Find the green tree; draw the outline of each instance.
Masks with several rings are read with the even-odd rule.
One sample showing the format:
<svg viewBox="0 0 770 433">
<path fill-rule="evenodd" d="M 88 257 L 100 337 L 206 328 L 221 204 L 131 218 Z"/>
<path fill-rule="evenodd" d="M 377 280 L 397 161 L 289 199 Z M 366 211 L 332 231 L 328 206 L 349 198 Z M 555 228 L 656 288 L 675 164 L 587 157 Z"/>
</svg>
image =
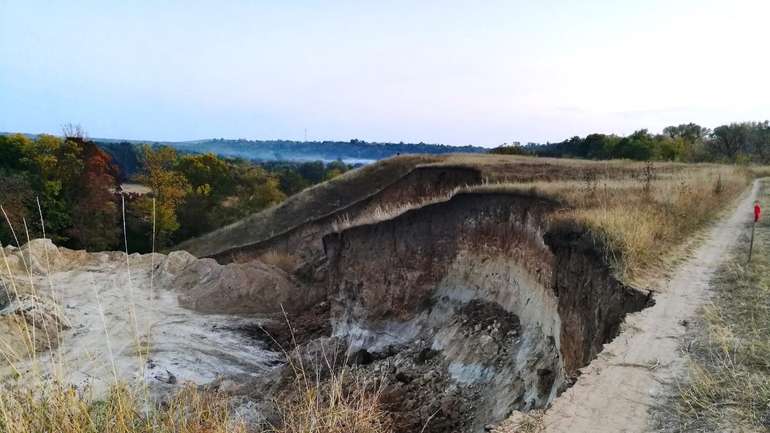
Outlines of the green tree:
<svg viewBox="0 0 770 433">
<path fill-rule="evenodd" d="M 17 232 L 17 236 L 21 236 L 20 243 L 25 243 L 25 237 L 21 232 L 23 219 L 27 220 L 29 224 L 37 221 L 34 204 L 34 194 L 30 183 L 24 173 L 19 171 L 12 171 L 6 168 L 0 168 L 0 203 Z M 11 230 L 3 216 L 0 216 L 0 241 L 4 245 L 15 245 L 15 239 L 13 238 Z M 37 231 L 33 231 L 32 236 L 36 235 Z"/>
<path fill-rule="evenodd" d="M 324 180 L 332 179 L 344 173 L 348 170 L 348 166 L 340 160 L 335 160 L 326 165 L 326 172 L 324 178 Z"/>
<path fill-rule="evenodd" d="M 190 186 L 186 178 L 180 173 L 174 170 L 177 158 L 176 152 L 173 148 L 165 146 L 153 148 L 145 144 L 142 149 L 143 170 L 135 179 L 152 190 L 152 194 L 140 197 L 134 203 L 132 214 L 141 221 L 143 226 L 148 227 L 152 225 L 153 207 L 153 197 L 155 201 L 155 221 L 157 245 L 161 247 L 170 245 L 174 233 L 180 226 L 177 216 L 177 210 L 183 200 L 190 190 Z"/>
<path fill-rule="evenodd" d="M 615 147 L 615 157 L 639 160 L 649 160 L 653 156 L 654 140 L 646 128 L 636 131 L 630 135 L 621 139 Z"/>
<path fill-rule="evenodd" d="M 280 189 L 278 179 L 260 167 L 256 166 L 249 166 L 240 173 L 238 185 L 236 194 L 237 194 L 240 213 L 247 215 L 261 210 L 284 200 L 286 196 Z"/>
<path fill-rule="evenodd" d="M 310 186 L 310 183 L 294 169 L 290 167 L 281 169 L 278 173 L 278 176 L 280 188 L 287 197 L 295 194 Z"/>
<path fill-rule="evenodd" d="M 712 134 L 712 148 L 718 159 L 726 159 L 730 161 L 734 161 L 740 152 L 744 149 L 748 139 L 749 133 L 749 129 L 746 124 L 736 123 L 732 123 L 728 125 L 723 125 L 715 128 Z"/>
<path fill-rule="evenodd" d="M 8 136 L 0 135 L 0 168 L 15 170 L 22 170 L 23 147 L 31 140 L 20 134 L 16 134 Z"/>
<path fill-rule="evenodd" d="M 209 153 L 200 155 L 190 155 L 181 157 L 176 165 L 176 170 L 182 174 L 190 184 L 190 190 L 177 211 L 180 227 L 174 238 L 179 241 L 205 233 L 214 229 L 221 225 L 221 221 L 216 220 L 216 208 L 222 205 L 226 198 L 235 194 L 235 168 L 233 164 L 220 158 L 213 154 Z"/>
<path fill-rule="evenodd" d="M 71 217 L 74 204 L 74 194 L 77 189 L 76 182 L 83 170 L 83 163 L 81 159 L 81 150 L 77 143 L 66 142 L 57 137 L 49 135 L 40 135 L 34 140 L 26 139 L 19 139 L 23 155 L 20 163 L 29 174 L 29 178 L 33 189 L 40 201 L 45 220 L 46 227 L 51 239 L 56 243 L 69 246 L 67 231 L 71 226 Z"/>
<path fill-rule="evenodd" d="M 232 194 L 235 189 L 235 181 L 227 162 L 211 153 L 197 155 L 190 155 L 181 157 L 176 165 L 175 169 L 185 177 L 194 191 L 200 188 L 209 189 L 213 197 L 221 198 Z"/>
<path fill-rule="evenodd" d="M 297 169 L 299 174 L 311 184 L 315 184 L 323 181 L 325 176 L 325 167 L 323 162 L 319 161 L 310 162 L 302 163 Z"/>
</svg>

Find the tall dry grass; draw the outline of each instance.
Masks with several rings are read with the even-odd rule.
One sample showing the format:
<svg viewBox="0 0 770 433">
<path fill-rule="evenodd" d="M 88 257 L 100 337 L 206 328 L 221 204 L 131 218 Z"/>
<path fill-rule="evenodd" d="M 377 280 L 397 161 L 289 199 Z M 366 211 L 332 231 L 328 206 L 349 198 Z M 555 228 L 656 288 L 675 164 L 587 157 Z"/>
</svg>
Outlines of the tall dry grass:
<svg viewBox="0 0 770 433">
<path fill-rule="evenodd" d="M 588 227 L 602 240 L 608 256 L 618 275 L 627 280 L 632 281 L 651 274 L 664 267 L 666 260 L 682 251 L 677 250 L 708 223 L 714 220 L 740 196 L 750 183 L 751 179 L 748 173 L 740 168 L 724 166 L 689 170 L 650 179 L 646 177 L 623 181 L 600 182 L 595 191 L 589 192 L 575 188 L 563 188 L 554 194 L 560 197 L 564 197 L 573 209 L 562 214 L 558 218 L 572 218 Z"/>
<path fill-rule="evenodd" d="M 318 376 L 308 382 L 302 373 L 295 378 L 291 394 L 278 401 L 278 413 L 280 420 L 279 425 L 268 428 L 267 433 L 392 433 L 389 417 L 380 402 L 382 389 L 381 385 L 371 381 L 343 366 L 324 380 Z"/>
<path fill-rule="evenodd" d="M 290 385 L 274 399 L 278 420 L 275 424 L 266 423 L 263 433 L 392 433 L 390 418 L 381 404 L 381 398 L 384 382 L 379 378 L 374 380 L 349 367 L 348 352 L 342 342 L 334 341 L 327 343 L 322 341 L 303 347 L 299 346 L 288 316 L 284 310 L 283 312 L 293 347 L 290 351 L 285 348 L 266 331 L 265 332 L 282 351 L 287 361 L 287 366 L 293 375 Z"/>
<path fill-rule="evenodd" d="M 293 273 L 302 261 L 298 256 L 274 250 L 271 250 L 259 256 L 259 260 L 266 264 L 277 267 L 287 273 Z"/>
<path fill-rule="evenodd" d="M 148 407 L 143 393 L 124 384 L 115 384 L 105 396 L 97 399 L 86 391 L 52 381 L 44 381 L 31 388 L 6 385 L 0 398 L 0 431 L 10 433 L 40 433 L 44 432 L 71 433 L 240 433 L 246 431 L 245 426 L 232 420 L 227 399 L 216 393 L 199 391 L 192 387 L 184 388 L 162 406 L 154 405 Z"/>
</svg>

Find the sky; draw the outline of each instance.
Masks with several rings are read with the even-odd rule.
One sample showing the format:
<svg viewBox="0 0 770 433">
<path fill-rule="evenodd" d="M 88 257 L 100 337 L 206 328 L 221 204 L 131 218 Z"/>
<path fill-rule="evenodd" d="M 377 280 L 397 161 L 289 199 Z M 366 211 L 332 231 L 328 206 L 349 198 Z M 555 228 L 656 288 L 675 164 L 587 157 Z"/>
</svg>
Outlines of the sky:
<svg viewBox="0 0 770 433">
<path fill-rule="evenodd" d="M 492 146 L 513 142 L 551 142 L 595 132 L 627 134 L 643 127 L 655 133 L 667 125 L 692 122 L 711 127 L 735 121 L 770 119 L 769 1 L 761 0 L 710 1 L 706 0 L 460 1 L 329 1 L 185 0 L 79 1 L 0 0 L 0 132 L 59 133 L 65 123 L 81 124 L 91 137 L 173 141 L 207 138 L 286 139 L 396 141 Z"/>
</svg>

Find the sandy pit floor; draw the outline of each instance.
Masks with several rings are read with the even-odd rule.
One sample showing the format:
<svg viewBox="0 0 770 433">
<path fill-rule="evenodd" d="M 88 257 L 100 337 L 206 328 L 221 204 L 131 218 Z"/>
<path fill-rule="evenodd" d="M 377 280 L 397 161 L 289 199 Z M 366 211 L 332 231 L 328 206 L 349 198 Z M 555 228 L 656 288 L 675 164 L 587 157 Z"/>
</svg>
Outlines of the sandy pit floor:
<svg viewBox="0 0 770 433">
<path fill-rule="evenodd" d="M 265 375 L 281 362 L 279 354 L 266 350 L 262 344 L 238 330 L 261 323 L 259 318 L 228 315 L 205 315 L 180 307 L 175 293 L 169 286 L 174 272 L 194 257 L 181 253 L 130 256 L 127 265 L 125 253 L 87 253 L 58 249 L 46 241 L 39 240 L 21 249 L 6 248 L 5 264 L 0 276 L 10 292 L 16 290 L 34 294 L 35 302 L 43 302 L 62 316 L 68 328 L 60 331 L 58 348 L 38 352 L 33 359 L 22 359 L 0 369 L 0 374 L 27 378 L 55 375 L 59 379 L 79 387 L 89 386 L 97 393 L 102 392 L 117 379 L 128 382 L 145 380 L 152 389 L 159 392 L 171 390 L 185 383 L 206 384 L 221 378 Z M 26 296 L 20 296 L 0 311 L 0 318 L 7 318 L 26 310 L 20 302 Z M 13 349 L 8 332 L 0 334 L 0 348 Z"/>
</svg>

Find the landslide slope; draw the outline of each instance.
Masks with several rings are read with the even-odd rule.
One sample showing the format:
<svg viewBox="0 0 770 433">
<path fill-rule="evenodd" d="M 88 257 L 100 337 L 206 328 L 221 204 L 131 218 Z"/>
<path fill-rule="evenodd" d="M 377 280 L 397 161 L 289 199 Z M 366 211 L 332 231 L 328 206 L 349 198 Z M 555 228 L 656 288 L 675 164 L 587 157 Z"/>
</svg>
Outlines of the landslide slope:
<svg viewBox="0 0 770 433">
<path fill-rule="evenodd" d="M 289 341 L 300 345 L 339 341 L 361 373 L 383 382 L 383 403 L 398 432 L 480 432 L 513 412 L 549 407 L 619 332 L 626 315 L 653 304 L 652 292 L 637 289 L 642 271 L 660 267 L 665 256 L 713 219 L 748 185 L 750 176 L 744 169 L 726 166 L 559 160 L 510 156 L 461 154 L 438 157 L 405 156 L 385 160 L 302 192 L 282 204 L 179 246 L 205 258 L 199 269 L 183 270 L 176 281 L 189 283 L 188 292 L 206 295 L 191 301 L 192 308 L 208 312 L 251 314 L 288 314 L 292 330 Z M 284 273 L 259 265 L 270 253 L 294 258 Z M 285 290 L 261 277 L 266 274 L 285 283 Z"/>
<path fill-rule="evenodd" d="M 335 222 L 354 220 L 381 210 L 431 201 L 460 187 L 489 182 L 547 182 L 561 180 L 579 180 L 601 176 L 609 179 L 627 177 L 631 173 L 643 173 L 643 164 L 611 163 L 524 157 L 507 155 L 452 154 L 439 156 L 431 155 L 410 155 L 393 157 L 349 172 L 339 177 L 304 190 L 280 204 L 204 235 L 179 244 L 174 249 L 187 251 L 198 257 L 211 257 L 222 263 L 251 260 L 269 251 L 300 255 L 307 262 L 318 260 L 323 254 L 322 237 L 334 230 Z M 662 170 L 679 171 L 683 165 L 669 164 Z"/>
</svg>

